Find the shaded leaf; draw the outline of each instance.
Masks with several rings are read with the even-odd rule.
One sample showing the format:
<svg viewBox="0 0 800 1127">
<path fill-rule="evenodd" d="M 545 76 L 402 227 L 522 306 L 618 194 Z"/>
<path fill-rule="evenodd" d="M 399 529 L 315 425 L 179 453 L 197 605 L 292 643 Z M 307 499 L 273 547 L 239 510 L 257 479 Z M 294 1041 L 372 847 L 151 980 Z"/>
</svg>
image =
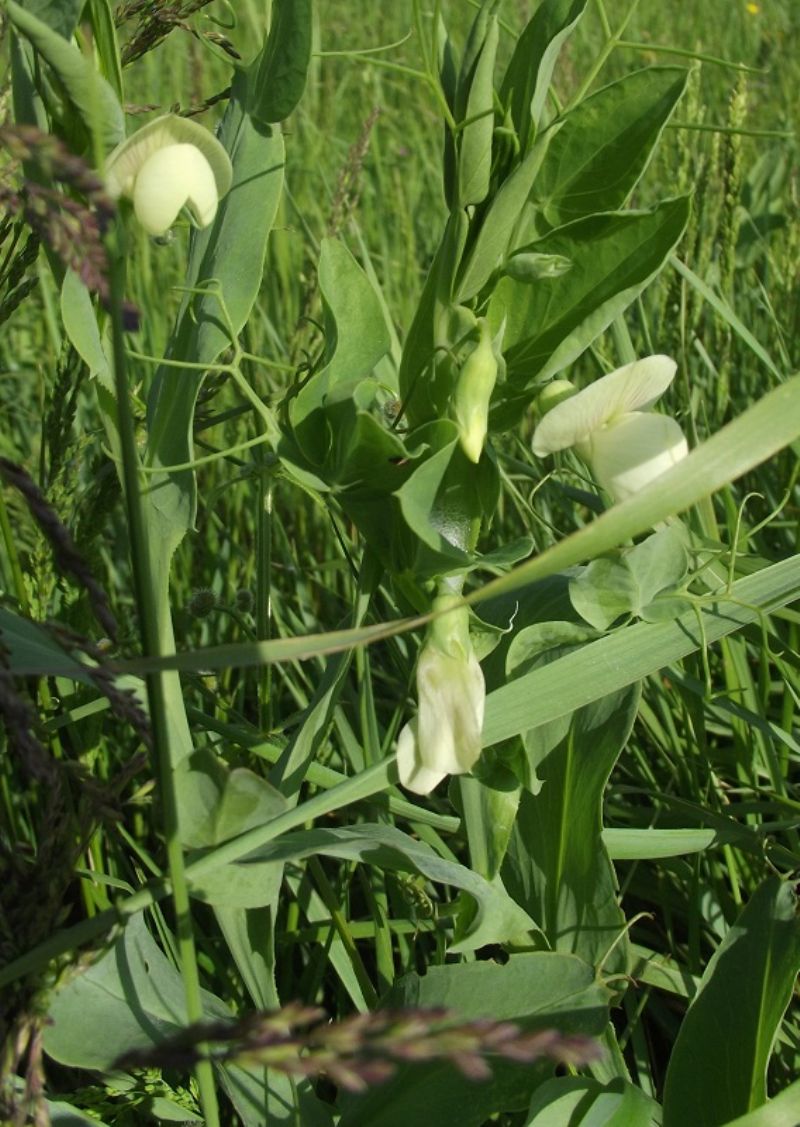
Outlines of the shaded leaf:
<svg viewBox="0 0 800 1127">
<path fill-rule="evenodd" d="M 247 109 L 254 119 L 267 123 L 277 123 L 283 121 L 297 105 L 304 91 L 311 54 L 313 4 L 312 0 L 273 0 L 271 28 L 262 50 L 250 67 L 247 103 Z"/>
<path fill-rule="evenodd" d="M 800 923 L 795 885 L 770 877 L 758 887 L 711 959 L 679 1031 L 670 1059 L 664 1089 L 664 1127 L 683 1127 L 687 1123 L 701 1127 L 718 1127 L 761 1106 L 766 1100 L 766 1072 L 778 1028 L 793 991 L 800 963 Z"/>
<path fill-rule="evenodd" d="M 547 158 L 535 183 L 533 198 L 550 226 L 556 227 L 588 215 L 615 210 L 625 204 L 644 171 L 673 109 L 684 91 L 689 73 L 688 69 L 673 67 L 650 67 L 631 74 L 601 89 L 582 101 L 564 117 L 559 130 L 550 143 Z"/>
<path fill-rule="evenodd" d="M 578 357 L 637 296 L 660 269 L 683 232 L 688 216 L 689 200 L 683 197 L 663 202 L 651 211 L 608 213 L 590 216 L 559 228 L 521 250 L 560 256 L 572 261 L 572 268 L 562 275 L 529 284 L 503 277 L 490 299 L 489 314 L 494 332 L 505 321 L 504 347 L 507 365 L 507 382 L 499 389 L 498 422 L 512 423 L 530 399 L 525 390 L 557 373 Z"/>
</svg>

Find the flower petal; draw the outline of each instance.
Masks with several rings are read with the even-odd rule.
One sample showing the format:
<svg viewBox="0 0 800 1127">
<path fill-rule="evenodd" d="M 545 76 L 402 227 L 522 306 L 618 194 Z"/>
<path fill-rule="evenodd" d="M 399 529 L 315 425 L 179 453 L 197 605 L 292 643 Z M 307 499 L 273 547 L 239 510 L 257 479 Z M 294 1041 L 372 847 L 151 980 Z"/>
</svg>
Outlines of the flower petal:
<svg viewBox="0 0 800 1127">
<path fill-rule="evenodd" d="M 199 225 L 204 227 L 211 223 L 216 213 L 218 200 L 216 184 L 212 169 L 204 155 L 192 144 L 172 144 L 159 149 L 147 158 L 136 177 L 133 194 L 134 208 L 138 220 L 150 235 L 162 235 L 172 226 L 185 203 L 189 205 Z"/>
<path fill-rule="evenodd" d="M 145 162 L 159 149 L 176 144 L 191 144 L 203 154 L 211 167 L 215 179 L 218 199 L 225 195 L 230 187 L 232 179 L 232 168 L 230 159 L 225 149 L 213 133 L 197 122 L 170 113 L 150 121 L 109 154 L 105 167 L 106 188 L 113 199 L 125 196 L 132 199 L 136 179 Z"/>
<path fill-rule="evenodd" d="M 417 736 L 417 722 L 416 717 L 400 731 L 397 742 L 397 764 L 400 784 L 406 789 L 418 794 L 428 794 L 446 777 L 446 772 L 438 772 L 425 767 L 420 760 Z"/>
<path fill-rule="evenodd" d="M 671 358 L 663 355 L 654 355 L 628 364 L 597 380 L 576 394 L 553 407 L 538 424 L 533 437 L 533 451 L 536 456 L 542 457 L 585 441 L 594 432 L 626 413 L 645 409 L 654 404 L 672 382 L 677 365 Z"/>
<path fill-rule="evenodd" d="M 688 445 L 679 424 L 669 416 L 652 413 L 635 412 L 624 416 L 609 426 L 594 433 L 588 441 L 587 459 L 598 483 L 617 501 L 624 500 L 657 478 L 688 454 Z"/>
<path fill-rule="evenodd" d="M 431 771 L 458 774 L 469 772 L 481 753 L 481 739 L 485 702 L 485 684 L 480 666 L 474 655 L 453 657 L 443 653 L 432 646 L 424 647 L 418 664 L 417 679 L 419 706 L 417 721 L 419 756 L 421 763 Z"/>
</svg>

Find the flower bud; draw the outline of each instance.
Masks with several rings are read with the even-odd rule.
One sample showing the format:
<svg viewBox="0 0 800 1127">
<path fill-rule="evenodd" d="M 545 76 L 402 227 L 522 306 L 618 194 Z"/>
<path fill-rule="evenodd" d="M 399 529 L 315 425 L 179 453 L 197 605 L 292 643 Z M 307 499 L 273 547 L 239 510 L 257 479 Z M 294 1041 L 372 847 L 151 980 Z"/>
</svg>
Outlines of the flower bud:
<svg viewBox="0 0 800 1127">
<path fill-rule="evenodd" d="M 485 318 L 480 318 L 478 322 L 480 333 L 479 342 L 467 358 L 461 370 L 456 384 L 453 402 L 454 416 L 459 429 L 459 442 L 467 458 L 475 464 L 479 462 L 487 434 L 489 406 L 498 371 L 498 363 L 494 352 L 491 331 Z"/>
<path fill-rule="evenodd" d="M 460 596 L 444 595 L 435 600 L 433 610 L 437 615 L 421 652 L 417 668 L 418 714 L 399 734 L 397 746 L 397 762 L 401 785 L 416 793 L 427 794 L 448 774 L 462 774 L 470 771 L 480 755 L 485 701 L 485 685 L 482 671 L 472 648 L 468 628 L 468 608 L 461 604 Z"/>
</svg>

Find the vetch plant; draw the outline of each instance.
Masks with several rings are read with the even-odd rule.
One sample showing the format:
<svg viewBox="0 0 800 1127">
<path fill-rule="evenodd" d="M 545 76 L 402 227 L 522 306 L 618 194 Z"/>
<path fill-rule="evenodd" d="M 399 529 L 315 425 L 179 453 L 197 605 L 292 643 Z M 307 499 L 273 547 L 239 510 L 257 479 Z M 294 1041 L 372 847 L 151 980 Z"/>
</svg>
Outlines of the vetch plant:
<svg viewBox="0 0 800 1127">
<path fill-rule="evenodd" d="M 649 410 L 671 384 L 678 365 L 667 356 L 654 355 L 621 367 L 580 391 L 563 398 L 563 389 L 559 390 L 559 401 L 544 415 L 533 436 L 533 451 L 539 458 L 574 446 L 601 486 L 617 501 L 627 499 L 688 455 L 688 445 L 679 424 L 672 418 Z"/>
<path fill-rule="evenodd" d="M 151 122 L 115 149 L 109 156 L 106 167 L 106 181 L 109 194 L 115 199 L 122 198 L 132 199 L 135 215 L 149 235 L 163 236 L 172 226 L 185 205 L 199 227 L 208 227 L 215 218 L 219 201 L 229 189 L 232 178 L 231 161 L 223 146 L 209 131 L 196 123 L 168 113 Z"/>
<path fill-rule="evenodd" d="M 469 636 L 469 613 L 456 593 L 439 594 L 433 605 L 435 617 L 419 658 L 416 676 L 419 706 L 418 715 L 401 730 L 397 744 L 397 762 L 401 785 L 416 793 L 426 794 L 435 788 L 447 775 L 469 773 L 480 755 L 485 699 L 484 678 Z"/>
</svg>

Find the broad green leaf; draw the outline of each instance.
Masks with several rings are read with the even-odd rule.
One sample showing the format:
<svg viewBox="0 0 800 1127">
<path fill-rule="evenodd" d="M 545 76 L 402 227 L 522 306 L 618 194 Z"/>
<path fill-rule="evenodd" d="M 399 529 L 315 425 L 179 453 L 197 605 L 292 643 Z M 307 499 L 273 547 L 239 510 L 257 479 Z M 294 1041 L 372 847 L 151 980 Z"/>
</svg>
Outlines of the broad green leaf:
<svg viewBox="0 0 800 1127">
<path fill-rule="evenodd" d="M 51 1003 L 44 1038 L 44 1050 L 54 1059 L 70 1067 L 108 1071 L 120 1055 L 134 1049 L 150 1047 L 186 1026 L 184 987 L 180 975 L 149 935 L 142 916 L 129 920 L 117 941 L 86 970 L 73 976 L 55 994 Z M 201 990 L 204 1013 L 209 1020 L 230 1017 L 230 1011 L 219 999 Z"/>
<path fill-rule="evenodd" d="M 331 1108 L 317 1097 L 311 1084 L 307 1079 L 286 1076 L 275 1070 L 268 1070 L 254 1063 L 230 1063 L 222 1069 L 220 1081 L 241 1119 L 242 1127 L 333 1127 Z"/>
<path fill-rule="evenodd" d="M 490 301 L 489 315 L 494 332 L 505 322 L 504 350 L 507 364 L 507 381 L 502 390 L 497 419 L 507 425 L 516 419 L 530 399 L 526 389 L 556 374 L 577 358 L 638 295 L 661 268 L 683 232 L 688 218 L 689 199 L 682 197 L 663 202 L 651 211 L 606 213 L 581 219 L 555 230 L 521 250 L 564 257 L 574 264 L 566 273 L 527 284 L 505 277 L 499 282 Z"/>
<path fill-rule="evenodd" d="M 766 1072 L 779 1025 L 793 992 L 800 963 L 800 925 L 797 895 L 793 884 L 771 876 L 758 887 L 710 961 L 697 992 L 682 1023 L 670 1057 L 664 1089 L 664 1127 L 718 1127 L 766 1103 Z"/>
<path fill-rule="evenodd" d="M 58 32 L 64 39 L 70 40 L 78 24 L 81 12 L 84 6 L 85 0 L 22 0 L 20 6 L 54 31 Z"/>
<path fill-rule="evenodd" d="M 494 128 L 494 96 L 493 75 L 499 37 L 499 25 L 496 17 L 492 16 L 489 20 L 483 44 L 470 84 L 464 116 L 466 122 L 459 137 L 457 165 L 458 187 L 458 206 L 464 207 L 482 202 L 489 192 L 492 163 L 492 140 Z"/>
<path fill-rule="evenodd" d="M 686 530 L 678 522 L 660 530 L 625 552 L 624 558 L 638 586 L 638 601 L 634 611 L 639 614 L 661 593 L 678 585 L 686 577 L 689 562 Z"/>
<path fill-rule="evenodd" d="M 304 90 L 311 53 L 313 4 L 312 0 L 275 0 L 272 6 L 272 21 L 269 33 L 261 52 L 250 66 L 247 103 L 247 109 L 254 119 L 266 123 L 278 123 L 287 118 L 300 100 Z"/>
<path fill-rule="evenodd" d="M 463 914 L 464 924 L 459 926 L 456 941 L 449 946 L 450 951 L 468 951 L 487 944 L 504 942 L 536 928 L 529 916 L 511 900 L 499 882 L 488 882 L 462 865 L 441 858 L 428 846 L 391 827 L 364 823 L 347 829 L 323 829 L 284 834 L 278 839 L 245 855 L 230 869 L 239 868 L 246 876 L 248 868 L 267 862 L 283 862 L 317 854 L 361 861 L 389 869 L 417 873 L 431 880 L 452 886 L 468 894 L 475 909 Z M 194 888 L 201 887 L 206 875 L 193 876 L 191 863 L 187 872 Z"/>
<path fill-rule="evenodd" d="M 526 152 L 540 122 L 552 75 L 561 48 L 581 17 L 586 7 L 586 0 L 543 0 L 519 37 L 504 77 L 500 93 L 501 102 L 509 107 L 522 151 Z"/>
<path fill-rule="evenodd" d="M 125 128 L 122 108 L 112 87 L 97 71 L 90 60 L 75 46 L 41 20 L 12 0 L 6 0 L 6 7 L 10 19 L 16 30 L 23 34 L 58 76 L 72 105 L 82 120 L 89 136 L 96 132 L 106 151 L 110 151 L 124 139 Z"/>
<path fill-rule="evenodd" d="M 622 1079 L 616 1079 L 605 1085 L 589 1077 L 565 1076 L 548 1080 L 535 1091 L 529 1109 L 525 1127 L 626 1127 L 661 1127 L 661 1110 L 658 1104 L 638 1088 Z"/>
<path fill-rule="evenodd" d="M 555 227 L 592 214 L 613 211 L 624 205 L 644 171 L 673 109 L 684 91 L 689 70 L 675 67 L 650 67 L 631 74 L 601 89 L 581 102 L 564 117 L 559 130 L 550 142 L 548 154 L 534 185 L 533 200 L 550 226 Z"/>
<path fill-rule="evenodd" d="M 524 790 L 502 873 L 508 891 L 536 920 L 555 949 L 576 954 L 594 966 L 604 965 L 606 973 L 626 973 L 628 961 L 625 919 L 617 903 L 617 889 L 613 870 L 602 842 L 602 798 L 608 778 L 628 738 L 638 707 L 638 685 L 575 711 L 565 731 L 544 726 L 530 731 L 523 738 L 533 771 L 543 784 L 536 796 Z"/>
<path fill-rule="evenodd" d="M 488 961 L 429 967 L 424 977 L 412 973 L 399 980 L 384 1003 L 388 1007 L 443 1007 L 464 1019 L 515 1020 L 526 1028 L 556 1028 L 565 1033 L 600 1034 L 607 1020 L 609 992 L 596 980 L 592 969 L 576 957 L 550 952 L 513 955 L 504 966 Z M 386 1084 L 346 1101 L 340 1127 L 406 1127 L 410 1122 L 421 1127 L 438 1127 L 449 1122 L 464 1127 L 480 1127 L 492 1114 L 504 1110 L 524 1110 L 536 1085 L 552 1073 L 552 1064 L 517 1066 L 496 1059 L 492 1061 L 492 1079 L 481 1083 L 470 1083 L 448 1063 L 420 1064 L 403 1068 Z"/>
<path fill-rule="evenodd" d="M 671 622 L 638 624 L 621 629 L 522 676 L 488 695 L 483 737 L 485 747 L 567 715 L 584 705 L 630 685 L 749 623 L 758 621 L 761 611 L 784 605 L 800 597 L 800 557 L 794 557 L 738 581 L 731 587 L 730 596 L 707 601 L 700 618 L 692 611 Z"/>
<path fill-rule="evenodd" d="M 182 841 L 190 848 L 212 848 L 280 815 L 288 807 L 285 798 L 264 779 L 244 767 L 229 770 L 214 755 L 198 751 L 186 761 L 185 766 L 175 777 L 180 799 Z M 258 908 L 270 904 L 276 896 L 282 878 L 282 865 L 265 864 L 247 867 L 224 868 L 208 874 L 199 882 L 189 887 L 193 895 L 215 906 L 233 908 Z"/>
<path fill-rule="evenodd" d="M 797 1080 L 766 1103 L 752 1111 L 727 1123 L 724 1127 L 791 1127 L 800 1121 L 800 1080 Z"/>
<path fill-rule="evenodd" d="M 638 587 L 626 560 L 603 557 L 593 561 L 577 576 L 570 580 L 569 589 L 572 605 L 584 620 L 598 631 L 606 631 L 618 618 L 632 614 L 638 602 Z"/>
<path fill-rule="evenodd" d="M 325 312 L 326 355 L 323 366 L 290 401 L 290 412 L 294 425 L 298 426 L 314 409 L 325 406 L 339 388 L 348 392 L 371 374 L 381 359 L 389 350 L 390 342 L 378 296 L 366 275 L 343 243 L 335 238 L 325 238 L 322 243 L 318 270 L 319 284 Z M 320 465 L 325 459 L 319 456 L 314 459 Z"/>
</svg>

